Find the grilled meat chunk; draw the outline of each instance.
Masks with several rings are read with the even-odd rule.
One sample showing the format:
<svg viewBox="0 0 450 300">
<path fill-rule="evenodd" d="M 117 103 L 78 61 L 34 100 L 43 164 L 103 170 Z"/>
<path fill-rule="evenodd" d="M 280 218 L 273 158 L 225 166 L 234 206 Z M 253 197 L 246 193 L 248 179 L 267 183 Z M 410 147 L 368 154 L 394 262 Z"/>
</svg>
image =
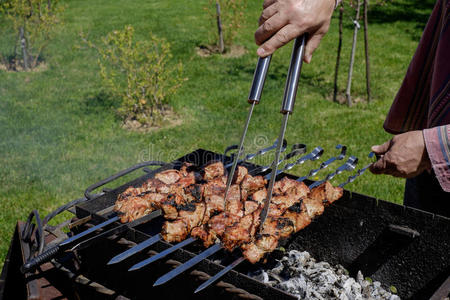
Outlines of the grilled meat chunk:
<svg viewBox="0 0 450 300">
<path fill-rule="evenodd" d="M 254 218 L 254 214 L 249 214 L 244 216 L 237 222 L 230 226 L 226 228 L 224 233 L 221 239 L 223 247 L 231 252 L 234 248 L 242 243 L 248 242 L 251 240 L 250 231 L 253 224 Z"/>
<path fill-rule="evenodd" d="M 154 178 L 158 179 L 164 183 L 170 185 L 175 183 L 179 180 L 181 179 L 181 175 L 179 171 L 173 169 L 167 170 L 166 170 L 156 174 Z"/>
<path fill-rule="evenodd" d="M 114 210 L 119 212 L 120 216 L 120 221 L 123 223 L 130 222 L 142 217 L 147 214 L 148 214 L 160 207 L 160 203 L 166 199 L 166 195 L 157 193 L 147 193 L 140 197 L 136 196 L 134 197 L 130 197 L 126 200 L 116 202 Z"/>
<path fill-rule="evenodd" d="M 178 217 L 173 221 L 166 221 L 163 226 L 164 230 L 162 235 L 165 240 L 169 242 L 179 242 L 179 237 L 186 237 L 190 233 L 193 228 L 203 224 L 203 220 L 205 212 L 205 203 L 195 203 L 191 202 L 184 205 L 178 206 Z M 168 223 L 176 223 L 176 225 L 171 225 Z"/>
<path fill-rule="evenodd" d="M 243 214 L 243 204 L 241 200 L 241 196 L 240 189 L 239 185 L 231 185 L 227 197 L 226 213 L 230 213 L 230 214 L 238 216 L 242 216 Z"/>
<path fill-rule="evenodd" d="M 222 162 L 216 162 L 214 163 L 208 164 L 208 165 L 204 167 L 204 174 L 203 179 L 207 181 L 209 181 L 222 176 L 225 174 L 225 170 L 224 166 Z"/>
<path fill-rule="evenodd" d="M 245 244 L 241 247 L 243 250 L 243 256 L 252 263 L 255 263 L 262 259 L 265 254 L 271 252 L 277 248 L 278 242 L 278 238 L 274 236 L 267 234 L 263 234 L 257 236 L 255 241 L 251 243 Z"/>
<path fill-rule="evenodd" d="M 311 222 L 311 218 L 308 213 L 306 209 L 306 207 L 302 200 L 300 200 L 300 201 L 296 203 L 287 209 L 287 210 L 283 215 L 284 218 L 287 218 L 293 223 L 294 227 L 294 231 L 297 232 L 309 225 Z"/>
<path fill-rule="evenodd" d="M 188 233 L 187 226 L 186 222 L 182 219 L 177 219 L 171 222 L 165 222 L 163 225 L 161 235 L 162 236 L 164 240 L 171 242 L 180 242 L 187 238 Z"/>
<path fill-rule="evenodd" d="M 161 201 L 161 205 L 160 205 L 163 212 L 163 214 L 165 218 L 170 220 L 174 220 L 178 217 L 178 213 L 179 207 L 186 204 L 186 201 L 180 195 L 176 194 L 169 194 L 165 200 Z"/>
<path fill-rule="evenodd" d="M 254 201 L 253 201 L 248 200 L 244 202 L 244 215 L 247 215 L 253 213 L 255 211 L 259 208 L 260 208 L 260 204 L 258 202 Z"/>
<path fill-rule="evenodd" d="M 237 166 L 237 167 L 234 174 L 232 182 L 235 184 L 239 184 L 243 181 L 244 177 L 248 174 L 248 169 L 242 166 Z"/>
<path fill-rule="evenodd" d="M 266 181 L 262 176 L 254 176 L 254 177 L 249 174 L 248 174 L 246 175 L 245 175 L 240 185 L 242 189 L 246 190 L 248 194 L 251 194 L 255 192 L 260 189 L 264 188 Z"/>
<path fill-rule="evenodd" d="M 266 199 L 267 195 L 267 190 L 265 187 L 255 192 L 250 196 L 251 200 L 258 202 L 259 204 L 263 204 L 265 199 Z"/>
</svg>

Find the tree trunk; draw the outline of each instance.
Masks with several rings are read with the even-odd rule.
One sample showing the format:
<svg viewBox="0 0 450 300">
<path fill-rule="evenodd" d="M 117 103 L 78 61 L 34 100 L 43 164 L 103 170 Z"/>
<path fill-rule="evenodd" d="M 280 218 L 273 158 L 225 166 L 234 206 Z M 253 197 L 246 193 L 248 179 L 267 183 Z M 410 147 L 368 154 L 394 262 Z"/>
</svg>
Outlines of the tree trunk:
<svg viewBox="0 0 450 300">
<path fill-rule="evenodd" d="M 368 101 L 369 103 L 371 100 L 370 77 L 370 64 L 369 53 L 368 32 L 368 4 L 369 0 L 364 0 L 364 37 L 365 51 L 366 71 L 366 86 Z"/>
<path fill-rule="evenodd" d="M 27 48 L 25 35 L 24 32 L 24 28 L 22 25 L 19 30 L 20 39 L 20 43 L 22 51 L 23 58 L 24 64 L 24 69 L 27 70 L 29 69 L 28 54 Z"/>
<path fill-rule="evenodd" d="M 355 25 L 353 37 L 353 42 L 352 46 L 350 63 L 348 75 L 348 79 L 346 93 L 347 102 L 348 106 L 352 106 L 351 93 L 351 84 L 352 80 L 353 68 L 355 56 L 357 37 L 358 30 L 360 26 L 358 22 L 360 16 L 360 12 L 361 0 L 358 0 L 357 3 L 356 16 L 354 22 Z"/>
<path fill-rule="evenodd" d="M 338 79 L 338 75 L 340 63 L 340 59 L 342 46 L 343 23 L 343 14 L 344 10 L 343 3 L 341 3 L 339 11 L 339 39 L 337 53 L 336 65 L 335 69 L 334 86 L 333 101 L 337 103 L 338 83 L 337 85 Z"/>
<path fill-rule="evenodd" d="M 218 1 L 216 1 L 216 7 L 217 19 L 217 23 L 219 38 L 219 49 L 220 53 L 224 53 L 224 44 L 223 35 L 221 18 L 221 14 L 220 5 Z"/>
</svg>

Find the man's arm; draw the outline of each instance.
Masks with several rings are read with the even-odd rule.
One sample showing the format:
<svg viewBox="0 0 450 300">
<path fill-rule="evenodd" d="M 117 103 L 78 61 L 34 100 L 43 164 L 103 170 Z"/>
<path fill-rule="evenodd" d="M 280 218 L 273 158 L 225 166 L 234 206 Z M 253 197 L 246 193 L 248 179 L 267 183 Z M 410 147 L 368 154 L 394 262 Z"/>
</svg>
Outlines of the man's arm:
<svg viewBox="0 0 450 300">
<path fill-rule="evenodd" d="M 444 125 L 428 129 L 408 132 L 397 135 L 389 141 L 381 145 L 372 147 L 372 151 L 381 157 L 377 162 L 372 165 L 370 169 L 374 174 L 388 174 L 398 177 L 411 178 L 420 174 L 424 171 L 433 169 L 438 180 L 444 191 L 450 192 L 450 125 Z"/>
<path fill-rule="evenodd" d="M 263 9 L 259 22 L 259 27 L 255 33 L 255 38 L 256 44 L 260 46 L 257 51 L 258 55 L 262 57 L 270 55 L 277 49 L 304 33 L 308 33 L 308 39 L 305 51 L 305 62 L 310 63 L 314 51 L 318 46 L 322 38 L 327 32 L 329 28 L 331 17 L 336 6 L 342 0 L 264 0 Z"/>
</svg>

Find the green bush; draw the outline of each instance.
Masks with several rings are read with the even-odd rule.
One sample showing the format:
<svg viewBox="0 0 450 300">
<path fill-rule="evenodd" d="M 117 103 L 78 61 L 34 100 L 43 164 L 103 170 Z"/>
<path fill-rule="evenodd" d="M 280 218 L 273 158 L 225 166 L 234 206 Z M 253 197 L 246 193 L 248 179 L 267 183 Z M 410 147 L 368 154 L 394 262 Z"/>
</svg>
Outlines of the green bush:
<svg viewBox="0 0 450 300">
<path fill-rule="evenodd" d="M 88 45 L 98 50 L 99 56 L 98 62 L 101 76 L 106 87 L 111 93 L 121 101 L 118 111 L 123 118 L 124 122 L 135 120 L 144 125 L 156 125 L 160 123 L 169 107 L 168 98 L 174 94 L 186 79 L 182 77 L 182 63 L 174 65 L 170 64 L 172 57 L 169 42 L 150 33 L 150 40 L 134 41 L 134 28 L 129 25 L 122 30 L 115 30 L 102 39 L 102 43 L 99 47 L 84 39 Z"/>
</svg>

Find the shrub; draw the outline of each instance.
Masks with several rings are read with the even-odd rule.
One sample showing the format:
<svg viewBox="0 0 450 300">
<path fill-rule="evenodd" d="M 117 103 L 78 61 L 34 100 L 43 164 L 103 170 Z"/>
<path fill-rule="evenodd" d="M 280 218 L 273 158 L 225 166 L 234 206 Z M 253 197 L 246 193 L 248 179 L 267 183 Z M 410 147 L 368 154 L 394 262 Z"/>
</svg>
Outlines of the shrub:
<svg viewBox="0 0 450 300">
<path fill-rule="evenodd" d="M 12 59 L 14 64 L 19 65 L 25 69 L 34 68 L 41 57 L 43 51 L 53 36 L 61 22 L 58 17 L 64 10 L 64 6 L 60 5 L 58 0 L 9 0 L 1 4 L 0 10 L 12 23 L 14 30 L 17 34 L 13 43 L 14 47 L 14 51 Z"/>
<path fill-rule="evenodd" d="M 174 94 L 186 79 L 182 77 L 182 64 L 170 65 L 171 56 L 170 45 L 165 39 L 157 37 L 150 33 L 150 40 L 134 41 L 134 28 L 129 25 L 122 30 L 115 30 L 108 34 L 102 40 L 102 44 L 97 46 L 83 38 L 89 45 L 97 50 L 99 54 L 98 62 L 102 79 L 108 90 L 122 102 L 118 111 L 125 121 L 135 120 L 144 125 L 156 125 L 162 120 L 168 107 L 168 98 Z"/>
</svg>

